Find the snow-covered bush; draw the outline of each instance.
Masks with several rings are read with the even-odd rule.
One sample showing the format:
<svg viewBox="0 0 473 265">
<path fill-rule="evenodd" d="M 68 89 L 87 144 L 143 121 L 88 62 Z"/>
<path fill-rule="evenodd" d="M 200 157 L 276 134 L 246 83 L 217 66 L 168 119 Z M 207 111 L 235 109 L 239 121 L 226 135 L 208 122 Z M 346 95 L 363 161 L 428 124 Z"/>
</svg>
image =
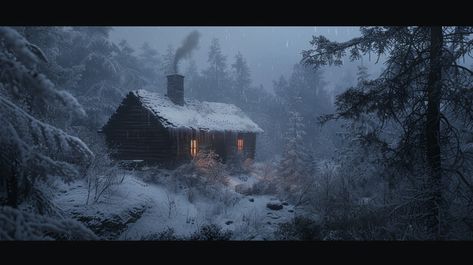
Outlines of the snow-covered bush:
<svg viewBox="0 0 473 265">
<path fill-rule="evenodd" d="M 93 202 L 95 203 L 105 196 L 112 194 L 115 188 L 123 182 L 127 173 L 127 171 L 119 167 L 118 164 L 110 159 L 107 153 L 99 153 L 97 157 L 88 168 L 86 175 L 86 179 L 87 183 L 88 191 L 86 204 Z"/>
<path fill-rule="evenodd" d="M 320 225 L 316 221 L 306 217 L 296 217 L 289 222 L 279 224 L 278 229 L 275 233 L 276 240 L 321 240 L 321 230 Z"/>
<path fill-rule="evenodd" d="M 139 240 L 156 241 L 171 241 L 184 240 L 184 238 L 177 235 L 176 234 L 174 229 L 172 228 L 167 228 L 167 229 L 161 232 L 155 234 L 151 234 L 143 237 Z"/>
<path fill-rule="evenodd" d="M 207 224 L 206 225 L 202 225 L 199 229 L 190 235 L 176 235 L 174 228 L 168 228 L 158 233 L 148 235 L 141 238 L 141 240 L 167 241 L 174 241 L 178 240 L 181 241 L 185 240 L 206 241 L 219 241 L 230 240 L 233 234 L 232 232 L 227 230 L 223 230 L 220 226 L 213 224 Z"/>
<path fill-rule="evenodd" d="M 0 207 L 0 240 L 97 240 L 98 238 L 93 232 L 80 223 L 71 219 L 54 219 L 40 215 L 25 212 L 6 206 Z"/>
<path fill-rule="evenodd" d="M 228 178 L 226 170 L 225 172 L 225 167 L 219 160 L 219 156 L 212 150 L 207 151 L 199 151 L 196 156 L 191 163 L 195 166 L 197 173 L 207 178 L 208 181 L 214 183 L 220 183 L 225 185 L 228 184 Z"/>
<path fill-rule="evenodd" d="M 195 158 L 189 163 L 182 165 L 174 171 L 169 181 L 174 191 L 182 190 L 183 189 L 187 191 L 189 199 L 192 200 L 196 194 L 201 194 L 208 198 L 215 199 L 220 197 L 225 191 L 225 187 L 228 183 L 228 176 L 224 165 L 220 162 L 216 153 L 212 151 L 199 151 Z"/>
<path fill-rule="evenodd" d="M 278 186 L 280 183 L 280 179 L 275 168 L 274 164 L 268 162 L 266 163 L 258 163 L 258 166 L 252 165 L 253 169 L 251 171 L 256 173 L 258 177 L 258 181 L 255 183 L 244 192 L 248 195 L 278 194 Z M 247 188 L 244 185 L 243 188 Z M 236 188 L 239 186 L 235 187 Z"/>
<path fill-rule="evenodd" d="M 227 230 L 223 230 L 222 228 L 215 224 L 211 224 L 209 225 L 205 225 L 201 226 L 199 230 L 192 234 L 189 238 L 189 240 L 198 240 L 213 241 L 217 240 L 218 241 L 230 240 L 232 236 L 232 232 Z"/>
<path fill-rule="evenodd" d="M 226 163 L 226 170 L 231 174 L 248 174 L 253 171 L 253 166 L 254 162 L 253 159 L 249 158 L 244 159 L 244 156 L 241 152 L 230 157 Z"/>
<path fill-rule="evenodd" d="M 365 206 L 352 206 L 346 209 L 338 209 L 330 212 L 330 214 L 323 217 L 321 225 L 323 232 L 323 238 L 329 240 L 399 240 L 414 239 L 409 236 L 402 238 L 395 235 L 402 235 L 402 228 L 393 226 L 388 222 L 390 221 L 388 208 L 367 205 Z"/>
<path fill-rule="evenodd" d="M 344 191 L 345 184 L 346 184 L 344 180 L 338 172 L 339 165 L 329 160 L 323 160 L 318 163 L 317 168 L 317 190 L 314 196 L 314 198 L 318 203 L 319 210 L 331 210 L 337 202 L 340 202 L 340 193 Z"/>
</svg>

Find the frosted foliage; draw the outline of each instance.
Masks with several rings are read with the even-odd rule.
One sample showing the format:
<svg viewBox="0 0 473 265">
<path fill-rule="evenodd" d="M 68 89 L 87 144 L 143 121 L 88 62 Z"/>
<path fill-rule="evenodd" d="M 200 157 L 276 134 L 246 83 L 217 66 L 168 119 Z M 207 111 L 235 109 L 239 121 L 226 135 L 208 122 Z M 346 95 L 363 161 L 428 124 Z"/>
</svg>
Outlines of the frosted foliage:
<svg viewBox="0 0 473 265">
<path fill-rule="evenodd" d="M 22 162 L 35 165 L 46 170 L 49 166 L 51 171 L 65 166 L 66 175 L 76 175 L 77 173 L 74 168 L 65 162 L 76 163 L 88 163 L 92 160 L 94 155 L 84 143 L 79 139 L 69 135 L 61 130 L 37 120 L 9 101 L 0 97 L 0 122 L 3 128 L 0 132 L 1 136 L 2 144 L 9 144 L 15 146 Z"/>
<path fill-rule="evenodd" d="M 85 62 L 86 64 L 95 65 L 99 65 L 104 72 L 105 73 L 111 76 L 117 75 L 120 71 L 120 67 L 118 63 L 116 62 L 111 58 L 98 53 L 91 53 L 85 58 Z"/>
<path fill-rule="evenodd" d="M 14 53 L 18 60 L 23 62 L 27 66 L 31 66 L 37 63 L 41 60 L 47 62 L 46 58 L 43 52 L 36 46 L 30 43 L 26 40 L 16 31 L 10 28 L 6 27 L 0 27 L 0 35 L 5 43 L 6 47 L 10 48 Z"/>
<path fill-rule="evenodd" d="M 312 172 L 312 164 L 311 157 L 304 146 L 303 136 L 305 135 L 304 127 L 302 117 L 296 112 L 290 112 L 289 128 L 286 134 L 286 143 L 279 169 L 279 174 L 282 178 L 283 183 L 282 188 L 288 191 L 293 191 L 299 188 L 308 183 L 305 183 L 306 178 L 308 178 Z"/>
<path fill-rule="evenodd" d="M 67 134 L 63 131 L 41 121 L 31 115 L 36 107 L 43 108 L 50 106 L 55 107 L 64 106 L 63 110 L 70 110 L 81 116 L 86 114 L 78 102 L 72 95 L 65 91 L 56 90 L 52 82 L 36 70 L 38 63 L 47 61 L 43 52 L 36 46 L 30 43 L 13 29 L 6 27 L 0 27 L 0 122 L 2 126 L 0 130 L 0 136 L 1 145 L 8 155 L 2 159 L 6 164 L 18 162 L 21 166 L 16 168 L 24 168 L 43 176 L 47 174 L 61 175 L 67 177 L 78 176 L 77 168 L 71 164 L 87 165 L 94 155 L 81 140 Z"/>
<path fill-rule="evenodd" d="M 219 161 L 219 156 L 213 151 L 211 150 L 207 152 L 199 151 L 193 161 L 194 166 L 197 170 L 197 172 L 205 176 L 212 182 L 219 182 L 226 183 L 227 181 L 225 174 L 223 165 Z"/>
<path fill-rule="evenodd" d="M 9 207 L 0 207 L 0 240 L 97 240 L 98 238 L 93 232 L 80 223 L 71 219 L 54 219 L 43 216 L 25 212 Z"/>
<path fill-rule="evenodd" d="M 0 46 L 3 50 L 0 53 L 0 82 L 2 85 L 1 90 L 9 96 L 17 99 L 21 99 L 27 96 L 32 97 L 32 104 L 36 103 L 36 105 L 51 104 L 57 102 L 69 110 L 80 116 L 85 116 L 85 112 L 76 99 L 68 92 L 55 89 L 54 84 L 42 74 L 35 71 L 36 64 L 42 61 L 46 61 L 44 54 L 38 47 L 30 43 L 14 30 L 7 27 L 0 27 Z"/>
</svg>

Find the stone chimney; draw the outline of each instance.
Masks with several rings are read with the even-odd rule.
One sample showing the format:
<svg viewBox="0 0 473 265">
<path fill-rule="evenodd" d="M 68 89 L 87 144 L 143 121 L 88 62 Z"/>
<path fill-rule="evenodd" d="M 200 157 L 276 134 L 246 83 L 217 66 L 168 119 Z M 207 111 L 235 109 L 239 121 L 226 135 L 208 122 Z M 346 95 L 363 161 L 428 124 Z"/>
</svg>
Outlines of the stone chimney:
<svg viewBox="0 0 473 265">
<path fill-rule="evenodd" d="M 182 106 L 184 105 L 184 76 L 177 74 L 172 74 L 167 76 L 167 97 L 175 104 Z"/>
</svg>

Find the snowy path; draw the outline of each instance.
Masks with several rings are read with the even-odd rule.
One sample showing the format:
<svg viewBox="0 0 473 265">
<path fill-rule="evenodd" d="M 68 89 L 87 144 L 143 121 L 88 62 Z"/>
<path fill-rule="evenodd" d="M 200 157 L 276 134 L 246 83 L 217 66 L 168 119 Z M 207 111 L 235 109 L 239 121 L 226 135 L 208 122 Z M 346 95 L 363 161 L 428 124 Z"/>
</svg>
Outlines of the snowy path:
<svg viewBox="0 0 473 265">
<path fill-rule="evenodd" d="M 180 194 L 171 193 L 159 185 L 149 184 L 141 191 L 147 194 L 152 200 L 151 206 L 137 222 L 129 226 L 129 230 L 124 233 L 120 239 L 139 239 L 144 236 L 151 234 L 160 232 L 168 228 L 173 228 L 178 235 L 188 235 L 197 230 L 200 226 L 211 223 L 217 224 L 224 229 L 231 230 L 234 234 L 233 238 L 238 240 L 245 239 L 270 239 L 277 228 L 278 223 L 289 221 L 294 215 L 292 206 L 284 206 L 284 208 L 278 211 L 268 209 L 266 205 L 272 198 L 272 196 L 245 196 L 241 195 L 239 200 L 233 205 L 225 207 L 221 205 L 216 205 L 213 201 L 203 199 L 190 203 L 184 195 Z"/>
<path fill-rule="evenodd" d="M 174 193 L 159 185 L 145 183 L 133 176 L 127 176 L 123 184 L 118 187 L 108 199 L 96 204 L 85 205 L 87 191 L 84 184 L 80 182 L 72 185 L 64 186 L 62 195 L 58 197 L 56 201 L 60 207 L 67 211 L 80 211 L 90 215 L 98 214 L 103 215 L 121 214 L 134 207 L 146 205 L 146 210 L 136 222 L 128 224 L 128 228 L 121 235 L 118 239 L 124 240 L 128 239 L 137 240 L 149 235 L 161 232 L 169 228 L 173 228 L 177 235 L 188 236 L 203 225 L 213 223 L 218 225 L 224 229 L 232 231 L 233 235 L 232 239 L 241 240 L 249 239 L 258 240 L 271 239 L 278 223 L 290 221 L 294 214 L 293 207 L 289 205 L 285 206 L 280 210 L 270 210 L 265 205 L 275 198 L 266 195 L 252 196 L 237 195 L 239 199 L 229 206 L 200 197 L 191 203 L 184 194 Z M 228 188 L 233 190 L 235 182 Z"/>
</svg>

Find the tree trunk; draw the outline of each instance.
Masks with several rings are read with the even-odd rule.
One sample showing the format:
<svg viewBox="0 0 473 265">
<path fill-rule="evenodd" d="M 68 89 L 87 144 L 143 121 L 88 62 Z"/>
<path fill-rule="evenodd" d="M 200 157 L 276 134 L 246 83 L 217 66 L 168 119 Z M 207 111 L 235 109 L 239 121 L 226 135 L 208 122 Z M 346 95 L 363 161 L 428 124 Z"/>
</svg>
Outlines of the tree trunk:
<svg viewBox="0 0 473 265">
<path fill-rule="evenodd" d="M 428 178 L 427 185 L 429 196 L 427 211 L 427 227 L 432 234 L 432 239 L 442 239 L 440 216 L 442 200 L 441 168 L 440 145 L 440 109 L 441 83 L 441 76 L 442 68 L 441 63 L 443 40 L 442 31 L 442 27 L 430 27 L 431 36 L 430 51 L 430 70 L 428 78 L 427 95 L 428 99 L 426 133 L 426 155 L 428 166 Z"/>
</svg>

